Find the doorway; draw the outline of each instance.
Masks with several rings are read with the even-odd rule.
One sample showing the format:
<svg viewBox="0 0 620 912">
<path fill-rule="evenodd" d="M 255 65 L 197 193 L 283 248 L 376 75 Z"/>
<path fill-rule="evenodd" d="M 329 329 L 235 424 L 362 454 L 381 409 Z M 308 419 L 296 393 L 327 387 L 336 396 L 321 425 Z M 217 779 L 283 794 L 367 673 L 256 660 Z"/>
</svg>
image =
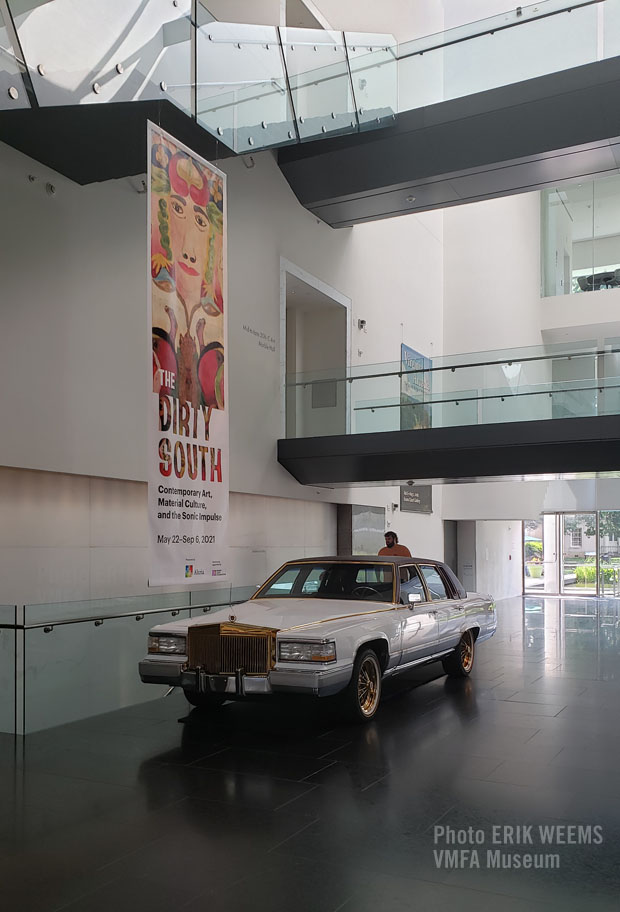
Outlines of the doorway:
<svg viewBox="0 0 620 912">
<path fill-rule="evenodd" d="M 620 597 L 620 510 L 546 514 L 535 520 L 523 522 L 523 540 L 524 594 L 543 592 L 547 594 Z"/>
<path fill-rule="evenodd" d="M 598 557 L 597 553 L 598 525 L 597 513 L 565 513 L 560 516 L 560 532 L 562 569 L 561 578 L 561 594 L 598 595 Z"/>
<path fill-rule="evenodd" d="M 284 358 L 281 368 L 283 383 L 283 409 L 286 437 L 299 437 L 344 434 L 350 430 L 349 397 L 349 385 L 347 381 L 347 367 L 350 361 L 350 300 L 321 281 L 283 259 L 281 265 L 281 331 L 284 342 L 281 348 Z"/>
</svg>

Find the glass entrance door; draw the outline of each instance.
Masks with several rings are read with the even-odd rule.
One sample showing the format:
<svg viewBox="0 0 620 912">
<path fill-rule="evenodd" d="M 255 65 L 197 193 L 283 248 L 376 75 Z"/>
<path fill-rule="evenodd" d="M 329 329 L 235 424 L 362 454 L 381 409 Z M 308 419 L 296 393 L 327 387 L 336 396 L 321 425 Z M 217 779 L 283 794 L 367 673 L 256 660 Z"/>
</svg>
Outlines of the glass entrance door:
<svg viewBox="0 0 620 912">
<path fill-rule="evenodd" d="M 525 593 L 546 593 L 556 595 L 560 592 L 559 574 L 560 564 L 558 557 L 558 524 L 560 518 L 558 514 L 545 514 L 534 520 L 527 520 L 523 522 L 523 588 Z"/>
<path fill-rule="evenodd" d="M 585 513 L 563 514 L 561 518 L 561 551 L 562 559 L 561 592 L 567 594 L 598 595 L 597 530 L 597 513 Z"/>
<path fill-rule="evenodd" d="M 524 579 L 524 591 L 527 593 L 543 591 L 545 586 L 544 569 L 544 558 L 543 521 L 541 516 L 538 520 L 524 521 L 523 526 L 523 557 Z"/>
<path fill-rule="evenodd" d="M 599 544 L 599 595 L 620 596 L 620 511 L 600 511 L 599 516 L 598 538 Z"/>
</svg>

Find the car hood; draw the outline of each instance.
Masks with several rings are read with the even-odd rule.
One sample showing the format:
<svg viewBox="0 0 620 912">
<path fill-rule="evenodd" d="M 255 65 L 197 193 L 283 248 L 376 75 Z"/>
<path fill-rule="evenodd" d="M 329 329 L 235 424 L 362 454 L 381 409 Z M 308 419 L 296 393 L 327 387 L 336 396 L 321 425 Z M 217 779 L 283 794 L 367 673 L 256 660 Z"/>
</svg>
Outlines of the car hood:
<svg viewBox="0 0 620 912">
<path fill-rule="evenodd" d="M 256 599 L 181 622 L 175 622 L 153 628 L 183 633 L 188 626 L 221 623 L 229 621 L 231 617 L 238 623 L 274 628 L 281 631 L 309 627 L 324 622 L 378 614 L 396 608 L 392 603 L 318 598 L 278 598 L 276 599 Z"/>
</svg>

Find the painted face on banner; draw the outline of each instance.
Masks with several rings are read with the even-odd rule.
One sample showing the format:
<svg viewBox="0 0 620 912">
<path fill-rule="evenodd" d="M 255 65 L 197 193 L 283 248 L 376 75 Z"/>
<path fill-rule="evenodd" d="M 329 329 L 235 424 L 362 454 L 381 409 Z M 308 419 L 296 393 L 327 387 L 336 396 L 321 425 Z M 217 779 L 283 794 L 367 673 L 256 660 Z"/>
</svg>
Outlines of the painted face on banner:
<svg viewBox="0 0 620 912">
<path fill-rule="evenodd" d="M 169 211 L 170 243 L 177 291 L 189 307 L 199 303 L 207 264 L 210 226 L 207 213 L 208 195 L 208 184 L 206 179 L 189 157 L 181 153 L 176 153 L 169 164 L 170 184 Z"/>
</svg>

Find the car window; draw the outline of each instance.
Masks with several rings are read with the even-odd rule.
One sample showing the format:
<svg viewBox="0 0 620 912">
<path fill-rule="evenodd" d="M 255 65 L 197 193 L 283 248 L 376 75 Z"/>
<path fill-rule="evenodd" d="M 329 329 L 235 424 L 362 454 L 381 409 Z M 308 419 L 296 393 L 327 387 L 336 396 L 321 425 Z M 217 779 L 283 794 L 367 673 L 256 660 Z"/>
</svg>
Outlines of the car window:
<svg viewBox="0 0 620 912">
<path fill-rule="evenodd" d="M 357 571 L 355 578 L 356 584 L 372 584 L 378 582 L 385 582 L 384 572 L 387 570 L 390 582 L 392 578 L 392 567 L 383 568 L 379 568 L 375 566 L 362 566 Z"/>
<path fill-rule="evenodd" d="M 393 565 L 379 564 L 361 564 L 353 562 L 335 562 L 305 562 L 286 566 L 258 590 L 253 598 L 276 597 L 313 598 L 329 598 L 391 602 L 393 598 Z"/>
<path fill-rule="evenodd" d="M 449 598 L 444 582 L 436 567 L 428 565 L 423 565 L 420 568 L 426 582 L 431 600 L 439 600 Z"/>
<path fill-rule="evenodd" d="M 321 581 L 325 572 L 325 567 L 312 567 L 301 587 L 301 594 L 313 594 L 318 592 L 320 587 Z"/>
<path fill-rule="evenodd" d="M 274 595 L 290 595 L 292 588 L 296 581 L 299 573 L 299 567 L 290 568 L 281 573 L 262 594 L 265 596 Z"/>
<path fill-rule="evenodd" d="M 421 595 L 421 601 L 425 602 L 427 598 L 423 583 L 416 567 L 412 565 L 400 566 L 400 574 L 401 584 L 400 589 L 402 602 L 408 605 L 408 595 L 412 593 Z"/>
</svg>

